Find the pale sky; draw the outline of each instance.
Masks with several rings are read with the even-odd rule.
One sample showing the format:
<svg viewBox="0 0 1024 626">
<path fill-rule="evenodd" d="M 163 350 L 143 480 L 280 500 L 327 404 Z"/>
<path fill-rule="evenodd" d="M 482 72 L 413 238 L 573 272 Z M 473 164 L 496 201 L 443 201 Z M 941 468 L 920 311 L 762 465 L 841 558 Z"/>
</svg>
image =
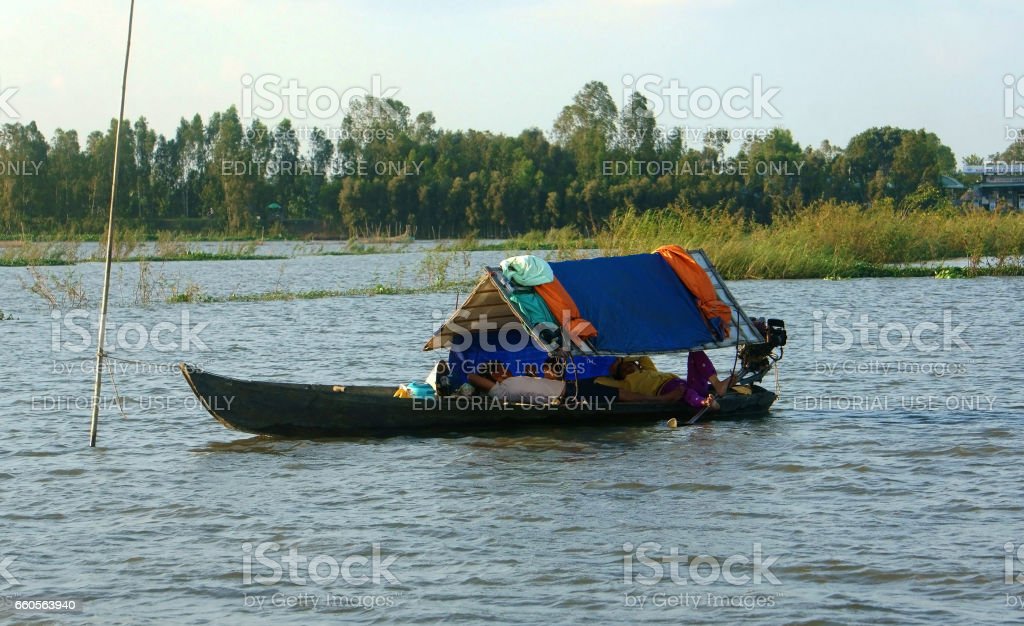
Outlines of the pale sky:
<svg viewBox="0 0 1024 626">
<path fill-rule="evenodd" d="M 157 131 L 171 136 L 180 118 L 242 105 L 242 76 L 274 75 L 308 89 L 327 88 L 340 95 L 353 88 L 370 90 L 374 75 L 415 113 L 430 109 L 443 129 L 471 128 L 513 134 L 531 126 L 549 131 L 558 112 L 588 80 L 606 83 L 618 105 L 622 106 L 625 75 L 722 95 L 735 86 L 751 89 L 756 75 L 764 90 L 777 89 L 768 101 L 781 117 L 682 119 L 666 108 L 658 124 L 702 128 L 709 124 L 737 128 L 785 126 L 804 147 L 826 139 L 843 146 L 853 134 L 872 126 L 891 125 L 932 130 L 961 157 L 971 153 L 986 155 L 1006 148 L 1008 127 L 1024 128 L 1024 115 L 1006 118 L 1004 76 L 1024 77 L 1024 3 L 1018 1 L 756 1 L 730 0 L 456 1 L 409 2 L 299 0 L 137 0 L 126 117 L 146 116 Z M 82 133 L 105 128 L 117 111 L 129 0 L 3 0 L 0 28 L 0 100 L 18 113 L 20 122 L 36 121 L 48 138 L 58 126 Z M 1019 95 L 1011 91 L 1012 106 L 1024 106 L 1024 81 Z M 325 127 L 338 119 L 307 121 Z M 0 122 L 13 121 L 0 105 Z M 742 97 L 732 103 L 740 108 L 752 102 Z"/>
</svg>

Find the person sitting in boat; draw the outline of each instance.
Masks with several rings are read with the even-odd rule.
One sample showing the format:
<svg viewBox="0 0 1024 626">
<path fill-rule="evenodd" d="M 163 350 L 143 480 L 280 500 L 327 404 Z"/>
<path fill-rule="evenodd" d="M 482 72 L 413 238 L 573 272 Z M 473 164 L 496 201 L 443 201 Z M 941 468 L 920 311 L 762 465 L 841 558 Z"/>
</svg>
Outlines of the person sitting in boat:
<svg viewBox="0 0 1024 626">
<path fill-rule="evenodd" d="M 628 359 L 620 358 L 613 364 L 610 377 L 602 377 L 598 379 L 601 383 L 637 393 L 662 397 L 669 396 L 680 399 L 696 409 L 709 406 L 714 410 L 720 408 L 714 395 L 723 395 L 734 382 L 732 376 L 723 381 L 718 378 L 717 371 L 711 361 L 703 351 L 691 351 L 688 356 L 687 369 L 687 376 L 685 380 L 672 373 L 659 371 L 649 356 L 644 356 L 638 359 Z"/>
</svg>

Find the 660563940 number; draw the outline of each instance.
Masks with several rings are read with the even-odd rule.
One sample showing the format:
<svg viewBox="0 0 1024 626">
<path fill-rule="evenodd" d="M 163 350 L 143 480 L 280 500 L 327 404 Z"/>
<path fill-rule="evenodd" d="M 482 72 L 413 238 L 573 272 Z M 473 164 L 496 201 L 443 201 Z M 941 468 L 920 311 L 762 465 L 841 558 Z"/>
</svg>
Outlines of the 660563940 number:
<svg viewBox="0 0 1024 626">
<path fill-rule="evenodd" d="M 63 612 L 77 611 L 81 609 L 82 603 L 79 601 L 71 599 L 17 599 L 13 601 L 13 607 L 15 611 Z"/>
</svg>

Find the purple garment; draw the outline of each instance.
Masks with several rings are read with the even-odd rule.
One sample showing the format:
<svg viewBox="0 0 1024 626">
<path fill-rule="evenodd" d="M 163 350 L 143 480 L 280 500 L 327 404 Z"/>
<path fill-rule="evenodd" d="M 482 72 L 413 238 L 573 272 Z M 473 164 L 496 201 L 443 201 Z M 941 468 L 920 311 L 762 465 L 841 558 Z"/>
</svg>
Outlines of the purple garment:
<svg viewBox="0 0 1024 626">
<path fill-rule="evenodd" d="M 682 385 L 686 387 L 683 399 L 686 403 L 695 408 L 703 408 L 703 404 L 709 393 L 711 376 L 716 375 L 717 371 L 713 364 L 703 351 L 691 351 L 688 356 L 687 371 L 685 383 L 680 379 L 671 380 L 662 387 L 661 394 L 676 388 Z"/>
</svg>

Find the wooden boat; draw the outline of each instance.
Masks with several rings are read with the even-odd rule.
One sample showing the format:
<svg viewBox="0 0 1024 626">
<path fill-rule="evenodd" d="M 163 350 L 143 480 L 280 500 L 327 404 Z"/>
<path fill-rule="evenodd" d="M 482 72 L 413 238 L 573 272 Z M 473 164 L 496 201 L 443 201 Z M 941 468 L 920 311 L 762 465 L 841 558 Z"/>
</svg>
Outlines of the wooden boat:
<svg viewBox="0 0 1024 626">
<path fill-rule="evenodd" d="M 212 416 L 228 428 L 254 434 L 299 437 L 383 436 L 503 430 L 530 427 L 585 427 L 619 425 L 650 425 L 675 417 L 682 425 L 695 411 L 683 404 L 637 402 L 617 403 L 611 406 L 560 406 L 549 408 L 503 403 L 487 396 L 404 399 L 392 397 L 398 387 L 376 386 L 340 386 L 240 380 L 210 373 L 182 362 L 180 368 L 192 390 Z M 720 410 L 705 412 L 703 421 L 765 416 L 777 395 L 754 384 L 751 395 L 731 393 L 719 398 Z"/>
<path fill-rule="evenodd" d="M 550 407 L 508 403 L 490 396 L 446 394 L 445 389 L 456 389 L 484 360 L 515 364 L 514 376 L 534 371 L 547 355 L 556 355 L 578 368 L 572 378 L 606 376 L 613 357 L 735 347 L 743 365 L 741 380 L 752 392 L 745 394 L 731 392 L 717 399 L 720 409 L 701 413 L 704 420 L 765 416 L 777 395 L 756 385 L 780 357 L 785 340 L 784 324 L 778 320 L 778 342 L 771 339 L 771 326 L 746 316 L 703 251 L 685 252 L 675 247 L 703 283 L 694 289 L 659 253 L 550 263 L 531 257 L 517 257 L 548 271 L 572 299 L 576 323 L 584 315 L 599 322 L 597 333 L 583 338 L 568 332 L 570 318 L 564 314 L 562 325 L 534 320 L 538 308 L 525 306 L 523 297 L 540 296 L 498 267 L 488 267 L 475 289 L 424 345 L 423 350 L 450 349 L 443 369 L 449 378 L 440 395 L 418 398 L 394 398 L 398 386 L 348 386 L 249 381 L 213 374 L 183 362 L 180 367 L 193 392 L 215 419 L 231 429 L 263 435 L 317 437 L 441 433 L 551 426 L 647 425 L 675 417 L 678 423 L 686 423 L 697 411 L 683 403 L 642 402 L 580 403 L 571 398 Z M 709 300 L 719 308 L 713 321 L 702 310 Z M 524 341 L 511 340 L 517 333 Z"/>
</svg>

